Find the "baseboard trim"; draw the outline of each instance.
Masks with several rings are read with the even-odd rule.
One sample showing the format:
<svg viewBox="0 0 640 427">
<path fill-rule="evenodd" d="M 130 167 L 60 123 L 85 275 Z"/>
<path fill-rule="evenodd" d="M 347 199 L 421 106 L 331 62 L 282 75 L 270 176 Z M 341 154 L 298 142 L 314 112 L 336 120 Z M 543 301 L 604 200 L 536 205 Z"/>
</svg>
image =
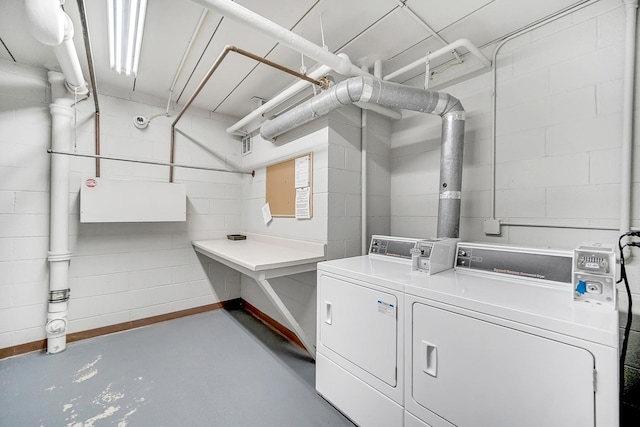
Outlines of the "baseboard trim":
<svg viewBox="0 0 640 427">
<path fill-rule="evenodd" d="M 306 349 L 295 333 L 244 299 L 239 298 L 230 300 L 169 313 L 89 330 L 71 333 L 67 335 L 67 343 L 69 343 L 137 328 L 192 315 L 222 309 L 237 309 L 242 308 L 275 332 L 296 345 L 306 351 Z M 0 349 L 0 360 L 10 357 L 37 351 L 42 351 L 46 350 L 47 339 L 43 339 L 10 347 Z"/>
<path fill-rule="evenodd" d="M 239 298 L 206 305 L 169 313 L 108 326 L 67 334 L 67 343 L 83 340 L 113 333 L 120 332 L 149 325 L 179 318 L 201 313 L 222 309 L 236 309 L 242 307 L 244 301 Z M 46 339 L 0 349 L 0 360 L 10 357 L 36 351 L 41 351 L 46 350 Z"/>
<path fill-rule="evenodd" d="M 298 346 L 306 352 L 307 350 L 295 333 L 256 307 L 245 300 L 241 298 L 240 303 L 242 308 L 275 332 Z"/>
</svg>

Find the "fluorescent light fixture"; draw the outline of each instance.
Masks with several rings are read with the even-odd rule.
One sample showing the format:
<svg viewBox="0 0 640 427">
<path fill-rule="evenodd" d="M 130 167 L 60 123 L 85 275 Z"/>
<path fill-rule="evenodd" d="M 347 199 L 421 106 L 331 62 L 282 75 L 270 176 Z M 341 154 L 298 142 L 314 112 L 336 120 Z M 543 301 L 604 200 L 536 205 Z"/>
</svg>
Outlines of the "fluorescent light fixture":
<svg viewBox="0 0 640 427">
<path fill-rule="evenodd" d="M 120 74 L 124 72 L 127 76 L 136 76 L 138 67 L 147 4 L 147 0 L 108 0 L 109 57 L 110 61 L 110 67 Z"/>
</svg>

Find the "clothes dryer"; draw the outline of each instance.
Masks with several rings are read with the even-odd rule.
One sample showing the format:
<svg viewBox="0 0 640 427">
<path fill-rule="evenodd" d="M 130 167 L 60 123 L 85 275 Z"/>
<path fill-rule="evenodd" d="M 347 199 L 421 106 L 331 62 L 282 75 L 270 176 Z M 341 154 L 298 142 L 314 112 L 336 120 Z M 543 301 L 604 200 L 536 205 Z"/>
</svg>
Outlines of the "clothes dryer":
<svg viewBox="0 0 640 427">
<path fill-rule="evenodd" d="M 385 236 L 373 236 L 368 255 L 319 263 L 318 268 L 316 375 L 316 388 L 319 393 L 359 426 L 402 426 L 404 414 L 404 325 L 405 318 L 404 286 L 416 277 L 427 280 L 429 276 L 422 274 L 412 274 L 412 253 L 419 239 L 401 238 Z"/>
</svg>

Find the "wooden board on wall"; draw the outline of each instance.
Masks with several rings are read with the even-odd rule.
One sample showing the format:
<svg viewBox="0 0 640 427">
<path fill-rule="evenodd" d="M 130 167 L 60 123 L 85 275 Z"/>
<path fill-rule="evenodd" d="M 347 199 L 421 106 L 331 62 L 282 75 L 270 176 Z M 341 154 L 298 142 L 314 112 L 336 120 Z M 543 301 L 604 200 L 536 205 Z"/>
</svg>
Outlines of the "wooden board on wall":
<svg viewBox="0 0 640 427">
<path fill-rule="evenodd" d="M 311 182 L 312 170 L 312 153 L 308 153 L 266 167 L 266 202 L 269 203 L 270 210 L 273 217 L 295 217 L 296 188 L 295 187 L 295 162 L 297 158 L 309 156 L 309 176 Z M 310 190 L 312 184 L 309 182 Z"/>
</svg>

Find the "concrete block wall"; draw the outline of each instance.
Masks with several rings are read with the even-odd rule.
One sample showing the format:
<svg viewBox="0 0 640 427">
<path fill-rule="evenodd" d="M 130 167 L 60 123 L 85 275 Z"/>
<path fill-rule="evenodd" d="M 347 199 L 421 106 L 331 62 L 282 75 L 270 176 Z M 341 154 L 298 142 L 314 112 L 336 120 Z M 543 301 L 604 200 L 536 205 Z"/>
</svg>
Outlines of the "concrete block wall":
<svg viewBox="0 0 640 427">
<path fill-rule="evenodd" d="M 509 222 L 541 224 L 537 227 L 503 226 L 501 236 L 484 235 L 483 221 L 491 216 L 491 78 L 487 73 L 443 90 L 459 98 L 467 111 L 462 192 L 462 213 L 460 233 L 463 240 L 571 249 L 585 242 L 601 242 L 617 244 L 619 231 L 578 229 L 583 226 L 618 228 L 620 212 L 620 164 L 623 51 L 625 16 L 623 3 L 615 0 L 603 0 L 504 44 L 497 59 L 497 65 L 496 218 Z M 392 204 L 391 234 L 425 237 L 434 234 L 436 225 L 440 118 L 414 114 L 394 125 L 392 140 L 391 196 Z M 628 396 L 637 396 L 640 382 L 638 359 L 639 347 L 631 345 L 626 370 Z M 640 266 L 636 255 L 627 265 L 636 309 L 640 304 Z M 633 173 L 632 226 L 640 227 L 640 185 L 638 174 Z M 635 114 L 634 171 L 638 171 L 638 118 Z M 627 297 L 620 287 L 621 326 L 626 318 Z M 631 340 L 637 343 L 640 329 L 637 313 Z M 544 228 L 545 224 L 566 224 L 567 228 Z M 489 46 L 484 51 L 490 55 L 496 46 Z"/>
<path fill-rule="evenodd" d="M 360 110 L 352 106 L 336 109 L 330 116 L 328 145 L 329 149 L 329 172 L 328 176 L 329 198 L 329 224 L 327 238 L 327 259 L 333 259 L 361 255 L 361 217 L 362 213 L 361 198 L 361 143 Z"/>
<path fill-rule="evenodd" d="M 390 160 L 392 125 L 391 120 L 371 111 L 367 111 L 367 209 L 366 251 L 372 235 L 390 235 L 391 207 L 390 201 L 391 189 L 391 179 Z"/>
<path fill-rule="evenodd" d="M 95 175 L 95 160 L 72 158 L 70 187 L 70 247 L 73 254 L 70 266 L 69 332 L 78 332 L 240 297 L 240 278 L 238 273 L 202 257 L 198 257 L 191 247 L 191 240 L 221 237 L 240 226 L 242 179 L 240 175 L 217 172 L 176 169 L 174 180 L 187 185 L 187 221 L 174 223 L 117 223 L 83 224 L 79 222 L 79 188 L 84 179 Z M 0 349 L 43 339 L 48 289 L 49 177 L 50 118 L 46 72 L 0 60 L 0 143 L 3 153 L 0 165 Z M 168 161 L 171 118 L 155 117 L 147 129 L 139 130 L 132 125 L 135 115 L 150 117 L 163 111 L 165 101 L 146 99 L 142 102 L 134 100 L 132 94 L 113 91 L 100 96 L 102 153 L 106 155 Z M 190 137 L 178 135 L 176 157 L 178 163 L 228 168 L 239 165 L 239 142 L 224 132 L 230 121 L 226 118 L 191 109 L 177 127 Z M 116 162 L 103 160 L 101 177 L 137 180 L 168 181 L 168 167 Z M 71 144 L 73 151 L 94 153 L 93 101 L 78 102 L 75 120 L 77 131 Z"/>
<path fill-rule="evenodd" d="M 329 164 L 329 130 L 326 120 L 322 119 L 280 137 L 276 143 L 264 140 L 258 135 L 253 136 L 253 152 L 241 158 L 243 170 L 255 170 L 256 178 L 244 177 L 242 191 L 242 225 L 239 231 L 326 243 L 328 230 L 329 194 L 328 186 Z M 263 222 L 262 209 L 266 201 L 266 166 L 312 152 L 312 194 L 312 219 L 280 218 L 275 216 L 269 224 Z M 316 286 L 315 271 L 284 277 L 269 279 L 270 284 L 310 339 L 315 340 Z M 286 327 L 290 327 L 253 279 L 242 275 L 241 297 L 254 306 Z"/>
<path fill-rule="evenodd" d="M 6 347 L 43 338 L 48 296 L 48 267 L 47 262 L 49 218 L 49 156 L 45 150 L 49 148 L 50 132 L 49 108 L 47 101 L 46 72 L 6 61 L 0 61 L 0 153 L 0 245 L 0 348 Z"/>
<path fill-rule="evenodd" d="M 243 190 L 243 231 L 324 242 L 327 244 L 327 258 L 332 259 L 361 255 L 361 137 L 360 110 L 355 107 L 343 107 L 324 117 L 279 137 L 276 144 L 262 140 L 259 136 L 254 137 L 253 153 L 242 158 L 243 170 L 256 169 L 256 179 L 245 178 Z M 308 152 L 313 152 L 313 218 L 309 220 L 298 220 L 294 218 L 276 218 L 268 225 L 263 224 L 261 210 L 265 202 L 265 166 Z M 391 127 L 389 120 L 372 113 L 373 117 L 368 128 L 369 140 L 369 229 L 371 233 L 389 234 L 389 158 Z M 270 283 L 311 340 L 315 340 L 316 292 L 316 272 L 310 272 L 282 278 L 271 279 Z M 289 326 L 252 279 L 243 276 L 241 294 L 244 299 L 284 325 Z"/>
</svg>

